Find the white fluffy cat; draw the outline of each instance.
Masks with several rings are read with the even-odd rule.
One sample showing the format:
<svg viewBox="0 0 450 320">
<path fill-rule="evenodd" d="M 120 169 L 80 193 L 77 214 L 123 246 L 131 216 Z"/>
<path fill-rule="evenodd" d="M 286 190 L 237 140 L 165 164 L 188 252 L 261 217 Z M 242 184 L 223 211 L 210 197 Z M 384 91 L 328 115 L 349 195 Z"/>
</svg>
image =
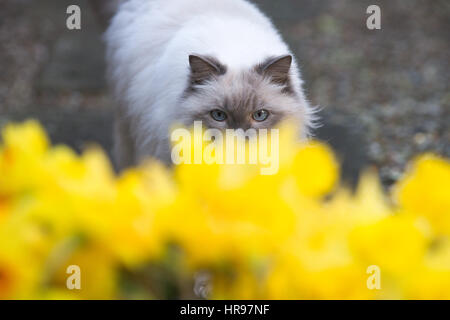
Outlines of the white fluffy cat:
<svg viewBox="0 0 450 320">
<path fill-rule="evenodd" d="M 107 47 L 108 78 L 117 102 L 115 132 L 115 157 L 120 168 L 135 164 L 148 156 L 153 156 L 169 163 L 170 157 L 169 130 L 174 123 L 189 125 L 195 120 L 203 120 L 205 127 L 222 128 L 267 128 L 275 126 L 281 119 L 292 118 L 297 120 L 305 137 L 312 122 L 312 110 L 304 96 L 300 74 L 291 52 L 271 22 L 256 6 L 245 0 L 124 0 L 118 8 L 105 35 Z"/>
</svg>

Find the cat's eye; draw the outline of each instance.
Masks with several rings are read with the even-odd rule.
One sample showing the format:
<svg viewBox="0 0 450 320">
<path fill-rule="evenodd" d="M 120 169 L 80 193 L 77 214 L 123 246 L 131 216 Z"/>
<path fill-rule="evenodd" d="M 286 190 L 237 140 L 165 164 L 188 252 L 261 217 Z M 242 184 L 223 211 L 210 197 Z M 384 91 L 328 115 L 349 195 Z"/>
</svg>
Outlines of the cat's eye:
<svg viewBox="0 0 450 320">
<path fill-rule="evenodd" d="M 218 109 L 215 109 L 210 112 L 212 118 L 217 121 L 220 122 L 226 121 L 227 117 L 226 113 Z"/>
<path fill-rule="evenodd" d="M 269 114 L 270 113 L 266 110 L 262 109 L 253 113 L 252 117 L 255 121 L 259 122 L 263 122 L 264 121 L 268 118 Z"/>
</svg>

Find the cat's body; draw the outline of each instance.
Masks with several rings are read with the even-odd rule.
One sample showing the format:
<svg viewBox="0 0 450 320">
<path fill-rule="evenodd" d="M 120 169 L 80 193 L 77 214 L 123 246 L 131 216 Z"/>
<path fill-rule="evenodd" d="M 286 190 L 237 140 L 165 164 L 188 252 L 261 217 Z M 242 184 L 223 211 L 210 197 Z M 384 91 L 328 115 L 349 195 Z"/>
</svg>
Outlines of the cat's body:
<svg viewBox="0 0 450 320">
<path fill-rule="evenodd" d="M 259 128 L 272 127 L 284 118 L 295 118 L 305 135 L 311 123 L 311 109 L 304 97 L 300 75 L 296 63 L 292 59 L 290 50 L 272 24 L 255 6 L 244 0 L 127 0 L 120 6 L 105 35 L 107 46 L 108 76 L 117 104 L 115 134 L 115 155 L 120 168 L 135 164 L 147 156 L 153 156 L 169 163 L 170 156 L 169 130 L 174 123 L 189 125 L 195 120 L 203 120 L 206 127 L 229 128 Z"/>
</svg>

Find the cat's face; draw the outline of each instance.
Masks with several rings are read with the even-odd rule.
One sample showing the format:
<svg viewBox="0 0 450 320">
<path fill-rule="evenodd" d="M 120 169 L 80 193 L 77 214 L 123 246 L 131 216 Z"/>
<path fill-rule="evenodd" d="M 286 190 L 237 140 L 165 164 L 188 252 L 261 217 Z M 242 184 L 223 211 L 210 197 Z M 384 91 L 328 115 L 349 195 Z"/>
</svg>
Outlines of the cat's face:
<svg viewBox="0 0 450 320">
<path fill-rule="evenodd" d="M 221 129 L 236 129 L 240 128 L 246 130 L 250 128 L 258 129 L 267 128 L 272 128 L 281 121 L 288 118 L 301 117 L 301 101 L 292 88 L 289 74 L 292 60 L 290 55 L 268 59 L 248 70 L 232 71 L 215 59 L 210 57 L 191 55 L 189 59 L 191 71 L 190 83 L 183 97 L 180 109 L 182 121 L 189 126 L 195 121 L 202 121 L 205 127 Z"/>
</svg>

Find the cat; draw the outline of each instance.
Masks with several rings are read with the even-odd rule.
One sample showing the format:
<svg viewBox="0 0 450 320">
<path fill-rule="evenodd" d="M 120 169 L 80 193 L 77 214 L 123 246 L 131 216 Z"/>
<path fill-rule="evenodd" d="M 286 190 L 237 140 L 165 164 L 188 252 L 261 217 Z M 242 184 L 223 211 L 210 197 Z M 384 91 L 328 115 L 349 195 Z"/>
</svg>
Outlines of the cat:
<svg viewBox="0 0 450 320">
<path fill-rule="evenodd" d="M 300 72 L 292 53 L 270 20 L 253 4 L 246 0 L 118 0 L 115 13 L 104 36 L 107 50 L 108 80 L 117 104 L 115 111 L 114 154 L 119 170 L 137 164 L 149 156 L 170 164 L 170 150 L 169 131 L 173 124 L 192 125 L 194 121 L 202 121 L 204 127 L 221 129 L 234 128 L 250 129 L 273 128 L 284 119 L 296 120 L 301 131 L 300 136 L 307 137 L 310 129 L 314 126 L 314 110 L 305 98 Z"/>
</svg>

